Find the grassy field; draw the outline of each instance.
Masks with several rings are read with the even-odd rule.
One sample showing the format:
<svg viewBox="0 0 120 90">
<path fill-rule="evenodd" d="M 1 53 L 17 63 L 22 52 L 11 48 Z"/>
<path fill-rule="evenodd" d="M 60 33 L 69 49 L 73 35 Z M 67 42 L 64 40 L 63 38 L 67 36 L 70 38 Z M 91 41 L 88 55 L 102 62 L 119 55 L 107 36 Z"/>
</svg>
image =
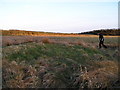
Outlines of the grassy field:
<svg viewBox="0 0 120 90">
<path fill-rule="evenodd" d="M 2 37 L 3 41 L 2 45 L 3 45 L 2 49 L 3 57 L 2 55 L 3 61 L 2 60 L 3 66 L 3 88 L 8 88 L 6 87 L 13 88 L 106 88 L 119 87 L 120 83 L 119 84 L 118 73 L 119 75 L 118 69 L 119 63 L 118 58 L 120 54 L 119 55 L 118 46 L 118 37 L 114 36 L 110 37 L 110 36 L 105 37 L 105 44 L 106 44 L 108 48 L 107 49 L 103 48 L 99 49 L 98 46 L 98 36 L 91 35 L 87 36 L 83 35 L 84 36 L 74 37 L 70 37 L 64 36 L 66 37 L 34 36 L 4 36 Z"/>
</svg>

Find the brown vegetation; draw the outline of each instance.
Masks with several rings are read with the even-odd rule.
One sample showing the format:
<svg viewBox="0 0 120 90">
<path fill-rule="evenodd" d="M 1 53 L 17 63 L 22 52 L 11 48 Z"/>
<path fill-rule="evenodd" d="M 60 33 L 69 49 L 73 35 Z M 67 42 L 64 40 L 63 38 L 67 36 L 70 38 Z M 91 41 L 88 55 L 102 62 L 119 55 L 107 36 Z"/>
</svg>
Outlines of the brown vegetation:
<svg viewBox="0 0 120 90">
<path fill-rule="evenodd" d="M 58 67 L 56 67 L 53 65 L 49 63 L 48 64 L 46 60 L 43 60 L 37 61 L 35 66 L 27 65 L 23 62 L 22 62 L 19 64 L 15 61 L 10 62 L 6 60 L 3 60 L 3 87 L 16 88 L 29 88 L 48 87 L 66 88 L 66 86 L 64 82 L 63 83 L 62 78 L 60 78 L 56 77 L 55 73 L 51 73 L 47 71 L 52 70 L 56 70 L 56 72 L 60 73 L 64 72 L 67 68 L 67 66 L 66 65 L 62 65 Z M 74 76 L 72 81 L 74 86 L 78 86 L 81 88 L 104 88 L 109 87 L 115 83 L 118 79 L 118 63 L 114 61 L 98 61 L 92 63 L 92 67 L 88 67 L 82 66 L 78 67 L 74 67 L 75 70 L 79 70 L 75 72 L 77 73 L 73 73 L 73 77 Z M 4 86 L 5 85 L 7 86 Z"/>
<path fill-rule="evenodd" d="M 3 36 L 2 39 L 2 46 L 7 46 L 20 44 L 33 42 L 40 43 L 40 42 L 45 43 L 53 43 L 66 44 L 82 45 L 86 46 L 85 45 L 87 44 L 82 41 L 77 41 L 79 40 L 75 41 L 66 40 L 62 41 L 64 40 L 58 40 L 60 39 L 56 40 L 51 38 L 50 40 L 50 37 L 42 37 L 28 36 Z"/>
<path fill-rule="evenodd" d="M 92 69 L 90 70 L 86 68 L 83 70 L 81 69 L 79 76 L 78 78 L 77 76 L 75 83 L 73 84 L 79 84 L 81 88 L 82 87 L 97 88 L 105 88 L 110 85 L 111 85 L 111 88 L 113 83 L 114 85 L 113 81 L 114 82 L 118 80 L 118 62 L 114 61 L 109 61 L 105 60 L 107 61 L 100 61 L 92 62 Z M 82 72 L 84 73 L 81 73 Z M 83 83 L 80 83 L 81 82 Z"/>
</svg>

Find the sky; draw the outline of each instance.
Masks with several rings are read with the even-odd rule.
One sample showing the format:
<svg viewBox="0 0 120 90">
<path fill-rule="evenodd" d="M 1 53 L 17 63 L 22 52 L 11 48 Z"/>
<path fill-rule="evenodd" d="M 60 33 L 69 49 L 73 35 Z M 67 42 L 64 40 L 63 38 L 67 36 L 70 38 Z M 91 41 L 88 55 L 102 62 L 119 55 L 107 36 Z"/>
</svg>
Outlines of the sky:
<svg viewBox="0 0 120 90">
<path fill-rule="evenodd" d="M 22 30 L 37 31 L 52 32 L 71 33 L 76 33 L 88 31 L 103 29 L 107 29 L 118 28 L 118 0 L 0 0 L 0 29 L 8 30 L 9 29 L 15 29 Z"/>
</svg>

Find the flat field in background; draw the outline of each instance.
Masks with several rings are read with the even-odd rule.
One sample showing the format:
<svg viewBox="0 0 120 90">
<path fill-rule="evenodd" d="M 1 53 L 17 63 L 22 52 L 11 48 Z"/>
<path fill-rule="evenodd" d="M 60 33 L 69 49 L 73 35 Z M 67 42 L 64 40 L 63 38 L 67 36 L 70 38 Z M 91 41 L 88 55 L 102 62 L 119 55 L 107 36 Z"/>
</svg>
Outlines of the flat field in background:
<svg viewBox="0 0 120 90">
<path fill-rule="evenodd" d="M 99 49 L 98 47 L 99 39 L 98 41 L 98 36 L 94 35 L 89 35 L 69 36 L 64 35 L 62 36 L 2 36 L 2 41 L 3 63 L 3 87 L 6 88 L 6 87 L 13 88 L 41 88 L 39 87 L 46 88 L 72 88 L 70 87 L 79 88 L 94 88 L 94 87 L 98 88 L 119 87 L 120 84 L 118 78 L 118 65 L 119 63 L 118 58 L 120 54 L 119 55 L 118 46 L 118 37 L 116 36 L 105 36 L 105 44 L 108 48 L 107 49 L 103 48 Z"/>
<path fill-rule="evenodd" d="M 48 39 L 52 42 L 57 42 L 55 43 L 59 42 L 64 43 L 62 42 L 67 43 L 77 43 L 81 42 L 90 43 L 94 45 L 99 43 L 98 36 L 96 35 L 77 35 L 79 36 L 75 35 L 71 35 L 67 36 L 68 35 L 64 35 L 60 36 L 62 35 L 57 36 L 53 35 L 54 36 L 50 36 L 46 35 L 47 36 L 2 36 L 2 45 L 5 46 L 13 45 L 18 44 L 33 42 L 42 42 L 43 39 Z M 105 36 L 105 43 L 108 44 L 117 44 L 118 46 L 118 36 Z"/>
</svg>

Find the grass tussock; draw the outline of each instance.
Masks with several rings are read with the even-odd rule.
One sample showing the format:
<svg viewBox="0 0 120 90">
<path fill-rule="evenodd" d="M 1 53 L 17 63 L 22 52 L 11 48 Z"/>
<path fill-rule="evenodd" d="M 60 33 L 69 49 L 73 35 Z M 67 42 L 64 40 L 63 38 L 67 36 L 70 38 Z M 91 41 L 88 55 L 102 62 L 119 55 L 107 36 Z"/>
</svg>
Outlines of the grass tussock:
<svg viewBox="0 0 120 90">
<path fill-rule="evenodd" d="M 55 43 L 55 41 L 53 40 L 48 39 L 50 38 L 44 38 L 40 41 L 43 43 Z"/>
</svg>

